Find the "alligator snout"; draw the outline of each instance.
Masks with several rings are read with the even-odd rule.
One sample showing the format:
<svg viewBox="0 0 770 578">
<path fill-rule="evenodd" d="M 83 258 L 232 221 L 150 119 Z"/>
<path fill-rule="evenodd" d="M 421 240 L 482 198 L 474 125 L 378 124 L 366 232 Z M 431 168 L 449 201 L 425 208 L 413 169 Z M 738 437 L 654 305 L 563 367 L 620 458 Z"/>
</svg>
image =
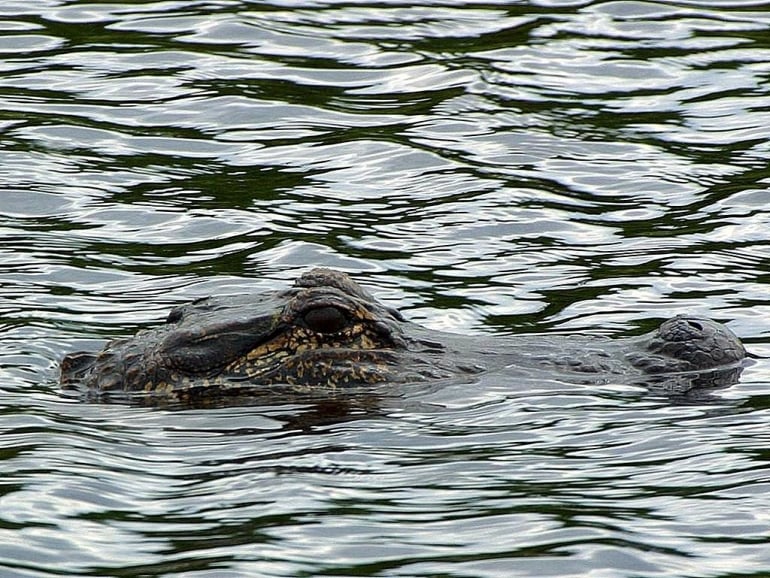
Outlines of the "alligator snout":
<svg viewBox="0 0 770 578">
<path fill-rule="evenodd" d="M 653 372 L 697 370 L 706 369 L 737 363 L 746 357 L 746 350 L 738 337 L 724 325 L 707 318 L 679 315 L 664 322 L 653 336 L 648 346 L 650 352 L 659 356 L 666 356 L 660 362 L 670 358 L 670 363 L 664 363 Z"/>
</svg>

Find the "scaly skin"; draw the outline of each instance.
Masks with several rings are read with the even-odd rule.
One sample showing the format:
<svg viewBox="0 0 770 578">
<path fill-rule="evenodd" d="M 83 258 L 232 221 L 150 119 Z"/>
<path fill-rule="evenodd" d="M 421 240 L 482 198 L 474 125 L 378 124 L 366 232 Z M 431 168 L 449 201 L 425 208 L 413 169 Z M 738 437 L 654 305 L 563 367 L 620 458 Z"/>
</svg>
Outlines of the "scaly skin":
<svg viewBox="0 0 770 578">
<path fill-rule="evenodd" d="M 587 375 L 597 380 L 644 381 L 643 375 L 662 376 L 716 370 L 728 381 L 737 379 L 736 369 L 746 354 L 740 340 L 721 324 L 707 319 L 679 316 L 664 322 L 656 332 L 637 338 L 613 340 L 580 336 L 570 337 L 527 335 L 503 337 L 466 337 L 431 331 L 406 321 L 398 312 L 381 304 L 343 273 L 327 269 L 315 269 L 301 276 L 293 287 L 264 295 L 201 299 L 172 310 L 163 327 L 141 331 L 131 338 L 112 341 L 99 353 L 74 353 L 63 358 L 60 379 L 65 386 L 77 386 L 97 396 L 136 392 L 151 398 L 189 400 L 257 392 L 277 383 L 304 390 L 362 387 L 380 383 L 403 383 L 458 378 L 490 369 L 550 373 L 560 379 L 583 381 Z"/>
</svg>

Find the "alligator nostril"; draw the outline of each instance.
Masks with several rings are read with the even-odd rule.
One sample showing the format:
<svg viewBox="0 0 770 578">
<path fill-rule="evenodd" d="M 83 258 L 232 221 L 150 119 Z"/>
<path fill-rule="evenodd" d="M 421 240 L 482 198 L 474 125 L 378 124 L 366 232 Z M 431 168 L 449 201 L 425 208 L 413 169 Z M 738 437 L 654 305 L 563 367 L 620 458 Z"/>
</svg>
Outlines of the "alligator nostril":
<svg viewBox="0 0 770 578">
<path fill-rule="evenodd" d="M 687 323 L 692 327 L 699 331 L 703 331 L 703 327 L 700 322 L 691 320 L 687 320 Z"/>
</svg>

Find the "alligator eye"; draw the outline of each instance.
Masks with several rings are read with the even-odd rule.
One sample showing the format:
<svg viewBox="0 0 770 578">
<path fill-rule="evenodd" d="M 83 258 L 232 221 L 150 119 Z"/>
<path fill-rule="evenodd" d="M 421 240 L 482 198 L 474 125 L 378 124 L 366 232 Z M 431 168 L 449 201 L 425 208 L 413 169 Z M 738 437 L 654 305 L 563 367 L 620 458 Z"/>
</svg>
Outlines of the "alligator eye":
<svg viewBox="0 0 770 578">
<path fill-rule="evenodd" d="M 342 311 L 334 307 L 327 306 L 309 310 L 302 316 L 307 327 L 312 330 L 321 333 L 334 333 L 339 331 L 345 327 L 348 323 L 347 317 Z"/>
</svg>

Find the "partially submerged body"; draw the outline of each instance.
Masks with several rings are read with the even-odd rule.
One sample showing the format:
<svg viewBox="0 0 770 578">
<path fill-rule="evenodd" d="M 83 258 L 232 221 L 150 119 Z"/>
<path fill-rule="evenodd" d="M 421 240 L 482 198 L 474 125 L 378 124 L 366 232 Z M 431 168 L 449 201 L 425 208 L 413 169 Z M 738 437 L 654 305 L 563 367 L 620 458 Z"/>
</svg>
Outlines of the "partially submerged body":
<svg viewBox="0 0 770 578">
<path fill-rule="evenodd" d="M 525 335 L 502 337 L 468 337 L 432 331 L 405 320 L 398 311 L 384 306 L 342 272 L 316 268 L 300 277 L 293 287 L 263 295 L 201 299 L 172 310 L 164 326 L 140 332 L 130 338 L 111 341 L 100 353 L 74 353 L 65 357 L 60 367 L 63 385 L 81 388 L 98 399 L 134 397 L 186 401 L 256 394 L 271 385 L 287 385 L 301 391 L 362 387 L 378 384 L 440 381 L 496 369 L 537 371 L 569 381 L 618 381 L 638 383 L 666 380 L 706 380 L 715 386 L 736 382 L 746 352 L 738 338 L 724 326 L 709 319 L 678 316 L 663 323 L 656 332 L 630 339 L 607 339 L 578 336 Z"/>
</svg>

